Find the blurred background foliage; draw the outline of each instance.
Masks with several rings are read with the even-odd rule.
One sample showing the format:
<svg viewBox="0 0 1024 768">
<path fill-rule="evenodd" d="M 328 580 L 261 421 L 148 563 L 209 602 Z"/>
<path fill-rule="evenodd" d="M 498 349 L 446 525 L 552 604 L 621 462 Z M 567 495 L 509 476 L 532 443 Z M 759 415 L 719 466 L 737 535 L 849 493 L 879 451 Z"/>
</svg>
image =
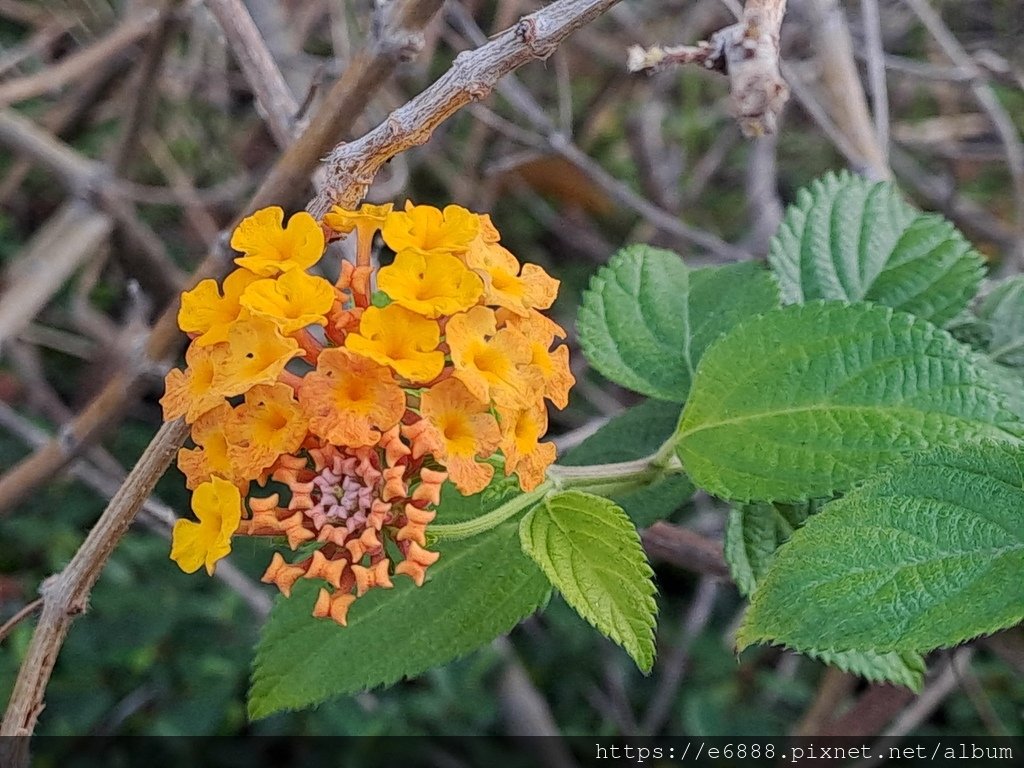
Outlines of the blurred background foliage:
<svg viewBox="0 0 1024 768">
<path fill-rule="evenodd" d="M 730 643 L 742 603 L 734 587 L 683 568 L 658 564 L 660 657 L 652 677 L 643 678 L 623 653 L 586 626 L 557 598 L 503 641 L 407 683 L 250 724 L 244 714 L 249 665 L 262 618 L 223 581 L 182 574 L 168 558 L 167 539 L 138 525 L 122 541 L 67 639 L 50 686 L 38 733 L 49 735 L 305 734 L 396 735 L 509 733 L 547 716 L 565 734 L 782 735 L 818 723 L 828 695 L 835 718 L 875 690 L 778 649 L 753 649 L 737 659 Z M 745 142 L 726 111 L 726 81 L 713 74 L 684 68 L 647 78 L 627 75 L 623 65 L 628 44 L 694 42 L 731 21 L 718 0 L 626 0 L 543 63 L 532 63 L 515 76 L 550 121 L 613 179 L 614 189 L 549 149 L 516 100 L 495 96 L 444 124 L 427 146 L 396 159 L 373 187 L 368 199 L 460 204 L 491 213 L 508 247 L 522 259 L 538 262 L 564 282 L 554 314 L 569 329 L 588 277 L 621 245 L 645 241 L 678 250 L 692 264 L 714 263 L 719 256 L 653 224 L 621 201 L 622 190 L 762 258 L 780 209 L 811 178 L 849 163 L 797 98 L 787 110 L 778 138 Z M 194 268 L 218 229 L 228 224 L 277 154 L 244 81 L 202 3 L 183 3 L 158 88 L 156 110 L 125 176 L 133 182 L 138 213 L 182 270 Z M 995 272 L 1013 273 L 1014 200 L 1004 145 L 916 17 L 898 0 L 882 1 L 896 178 L 920 205 L 945 210 L 990 258 Z M 116 231 L 108 246 L 47 304 L 0 360 L 0 400 L 23 419 L 52 434 L 63 413 L 77 411 L 126 358 L 133 322 L 159 308 L 133 298 L 117 250 L 128 247 Z M 41 580 L 65 566 L 107 500 L 61 473 L 15 507 L 0 510 L 0 624 L 33 599 Z M 260 0 L 248 3 L 300 99 L 338 75 L 365 35 L 370 11 L 367 2 Z M 0 7 L 0 83 L 32 75 L 102 38 L 126 18 L 150 6 L 140 0 L 4 0 Z M 981 645 L 910 731 L 916 734 L 1024 734 L 1024 641 L 1019 630 L 996 645 Z M 20 113 L 55 133 L 84 156 L 104 161 L 117 139 L 132 79 L 125 74 L 144 49 L 139 42 L 71 83 L 15 104 Z M 983 64 L 1003 110 L 1024 131 L 1024 5 L 1018 0 L 933 2 L 967 51 Z M 491 34 L 535 7 L 529 0 L 452 0 L 428 30 L 426 50 L 381 91 L 353 134 L 359 135 L 449 67 L 457 51 L 468 47 L 467 17 Z M 0 262 L 10 270 L 40 227 L 67 198 L 48 172 L 0 146 Z M 574 346 L 574 369 L 580 382 L 566 411 L 552 415 L 551 431 L 567 447 L 636 400 L 590 371 Z M 132 466 L 159 425 L 160 371 L 155 371 L 144 396 L 103 443 L 125 468 Z M 811 0 L 792 0 L 784 32 L 784 55 L 813 92 L 817 70 Z M 723 507 L 700 495 L 675 512 L 671 521 L 719 538 L 725 521 Z M 18 624 L 0 646 L 0 701 L 6 702 L 34 623 Z M 269 554 L 246 540 L 237 545 L 230 561 L 257 581 Z M 183 477 L 172 469 L 156 494 L 181 515 L 189 509 Z M 24 441 L 7 428 L 0 433 L 0 470 L 28 455 Z M 861 3 L 842 3 L 857 50 L 862 50 Z M 83 320 L 83 304 L 117 332 L 105 336 Z M 934 677 L 949 668 L 950 652 L 929 659 Z M 386 640 L 365 653 L 402 652 Z M 283 20 L 286 42 L 273 45 L 275 24 Z M 896 714 L 913 699 L 890 693 Z"/>
</svg>

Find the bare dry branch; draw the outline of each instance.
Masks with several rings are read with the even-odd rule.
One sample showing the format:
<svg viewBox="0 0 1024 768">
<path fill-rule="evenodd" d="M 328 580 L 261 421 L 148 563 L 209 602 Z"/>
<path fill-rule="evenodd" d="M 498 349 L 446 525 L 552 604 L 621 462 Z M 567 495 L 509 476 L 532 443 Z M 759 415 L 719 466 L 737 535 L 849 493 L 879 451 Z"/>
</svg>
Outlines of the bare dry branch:
<svg viewBox="0 0 1024 768">
<path fill-rule="evenodd" d="M 178 448 L 188 433 L 188 427 L 180 420 L 163 425 L 147 450 L 142 456 L 66 568 L 43 583 L 40 590 L 44 603 L 39 621 L 20 669 L 9 704 L 0 727 L 0 736 L 26 736 L 32 733 L 43 707 L 44 692 L 65 637 L 74 618 L 86 610 L 89 594 L 113 550 L 130 525 L 136 513 L 172 460 Z"/>
<path fill-rule="evenodd" d="M 780 71 L 780 30 L 786 7 L 786 0 L 747 0 L 740 22 L 722 29 L 696 46 L 653 47 L 648 49 L 634 47 L 629 50 L 627 68 L 634 72 L 656 72 L 675 65 L 695 64 L 726 74 L 730 79 L 731 109 L 745 136 L 752 137 L 775 132 L 779 117 L 790 93 Z"/>
<path fill-rule="evenodd" d="M 619 0 L 557 0 L 542 9 L 521 19 L 517 24 L 477 49 L 461 53 L 448 71 L 422 93 L 390 114 L 387 120 L 357 141 L 337 146 L 326 159 L 326 179 L 320 191 L 307 208 L 314 217 L 320 217 L 334 204 L 351 207 L 361 200 L 377 172 L 391 157 L 426 142 L 438 126 L 464 106 L 489 96 L 500 78 L 531 60 L 547 58 L 566 37 L 613 6 Z"/>
<path fill-rule="evenodd" d="M 8 271 L 5 289 L 0 296 L 0 348 L 29 324 L 36 314 L 61 288 L 70 275 L 86 260 L 95 254 L 100 245 L 108 238 L 112 229 L 112 221 L 82 202 L 71 202 L 60 209 L 38 230 L 17 261 Z"/>
<path fill-rule="evenodd" d="M 206 0 L 206 4 L 225 34 L 228 44 L 266 117 L 268 125 L 279 146 L 287 147 L 291 142 L 299 106 L 253 19 L 242 0 Z"/>
<path fill-rule="evenodd" d="M 149 33 L 156 24 L 160 14 L 156 9 L 149 9 L 127 19 L 106 37 L 79 51 L 66 57 L 56 65 L 27 76 L 0 85 L 0 104 L 11 104 L 56 91 L 69 83 L 88 75 L 104 61 L 119 55 Z"/>
</svg>

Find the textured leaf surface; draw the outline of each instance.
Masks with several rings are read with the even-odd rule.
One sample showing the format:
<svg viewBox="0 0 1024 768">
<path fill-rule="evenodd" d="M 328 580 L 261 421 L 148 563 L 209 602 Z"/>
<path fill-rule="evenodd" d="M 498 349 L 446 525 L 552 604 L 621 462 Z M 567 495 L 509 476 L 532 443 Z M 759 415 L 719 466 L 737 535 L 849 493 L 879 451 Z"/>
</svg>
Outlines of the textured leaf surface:
<svg viewBox="0 0 1024 768">
<path fill-rule="evenodd" d="M 905 202 L 891 182 L 873 182 L 847 172 L 827 175 L 799 192 L 796 204 L 790 207 L 770 247 L 769 262 L 779 278 L 784 303 L 802 303 L 817 299 L 854 301 L 868 300 L 917 315 L 941 326 L 961 312 L 977 291 L 984 272 L 982 259 L 951 223 L 938 216 L 921 213 Z"/>
<path fill-rule="evenodd" d="M 812 509 L 811 502 L 799 504 L 777 504 L 767 503 L 737 504 L 732 506 L 725 534 L 724 554 L 734 579 L 741 593 L 745 596 L 751 595 L 770 566 L 776 551 L 808 517 Z"/>
<path fill-rule="evenodd" d="M 692 482 L 716 495 L 735 500 L 795 501 L 832 496 L 908 453 L 941 444 L 986 438 L 1017 441 L 1022 425 L 1008 409 L 986 362 L 943 330 L 917 318 L 876 305 L 822 302 L 780 309 L 736 328 L 705 353 L 678 431 L 678 453 Z"/>
<path fill-rule="evenodd" d="M 560 465 L 575 466 L 621 462 L 639 459 L 652 454 L 672 435 L 678 422 L 681 408 L 678 404 L 654 400 L 649 400 L 627 410 L 610 421 L 559 460 Z M 638 527 L 645 527 L 670 515 L 692 496 L 694 488 L 687 477 L 678 474 L 641 489 L 608 496 L 620 505 Z"/>
<path fill-rule="evenodd" d="M 804 653 L 809 656 L 829 665 L 862 677 L 873 682 L 890 683 L 906 687 L 919 693 L 922 688 L 926 671 L 926 663 L 919 653 L 903 652 L 876 653 L 871 651 L 823 652 L 810 650 Z"/>
<path fill-rule="evenodd" d="M 750 596 L 768 572 L 778 550 L 819 506 L 819 502 L 808 502 L 801 504 L 774 504 L 764 503 L 733 505 L 726 530 L 724 553 L 738 587 L 744 596 Z M 920 690 L 926 669 L 923 658 L 915 653 L 890 653 L 880 654 L 867 651 L 830 652 L 805 649 L 805 654 L 823 663 L 860 676 L 874 682 L 887 682 L 904 686 L 916 691 Z"/>
<path fill-rule="evenodd" d="M 752 263 L 690 270 L 674 252 L 639 244 L 619 251 L 593 278 L 578 313 L 578 327 L 581 346 L 590 364 L 607 378 L 634 391 L 653 397 L 680 403 L 686 399 L 696 365 L 707 346 L 742 319 L 773 309 L 779 305 L 778 289 L 770 273 Z"/>
<path fill-rule="evenodd" d="M 1014 368 L 1024 368 L 1024 276 L 1017 276 L 999 283 L 978 306 L 978 319 L 986 325 L 988 338 L 987 353 L 993 361 Z"/>
<path fill-rule="evenodd" d="M 656 608 L 653 575 L 635 528 L 621 508 L 607 499 L 575 491 L 568 491 L 547 498 L 524 517 L 519 528 L 522 547 L 537 563 L 569 604 L 585 619 L 628 652 L 643 672 L 651 671 L 655 654 L 654 635 Z"/>
<path fill-rule="evenodd" d="M 859 487 L 842 499 L 829 504 L 805 524 L 780 551 L 754 598 L 738 639 L 742 646 L 765 640 L 795 648 L 825 648 L 838 651 L 923 652 L 951 645 L 1019 623 L 1024 615 L 1024 448 L 987 442 L 955 449 L 945 447 L 920 455 Z"/>
<path fill-rule="evenodd" d="M 289 599 L 279 599 L 262 634 L 255 660 L 248 710 L 254 719 L 279 711 L 310 706 L 336 696 L 390 684 L 466 654 L 505 632 L 545 603 L 551 589 L 547 579 L 522 552 L 517 533 L 518 521 L 510 521 L 484 534 L 462 541 L 442 542 L 435 546 L 442 556 L 429 570 L 428 581 L 419 589 L 408 579 L 396 576 L 394 590 L 372 589 L 350 608 L 347 628 L 310 616 L 317 589 L 314 583 L 300 580 Z"/>
</svg>

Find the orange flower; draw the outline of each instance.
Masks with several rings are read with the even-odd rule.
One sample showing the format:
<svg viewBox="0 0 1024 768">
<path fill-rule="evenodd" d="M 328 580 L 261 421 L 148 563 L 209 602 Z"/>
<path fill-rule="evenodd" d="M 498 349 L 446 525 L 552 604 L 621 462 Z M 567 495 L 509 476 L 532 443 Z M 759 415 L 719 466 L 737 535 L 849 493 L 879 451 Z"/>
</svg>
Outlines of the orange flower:
<svg viewBox="0 0 1024 768">
<path fill-rule="evenodd" d="M 387 368 L 344 348 L 331 348 L 323 351 L 318 358 L 317 369 L 304 377 L 299 393 L 299 402 L 309 418 L 311 431 L 333 444 L 341 446 L 362 446 L 376 444 L 382 433 L 397 424 L 405 412 L 405 394 L 395 382 Z"/>
<path fill-rule="evenodd" d="M 246 477 L 255 478 L 282 454 L 290 454 L 298 449 L 307 435 L 308 420 L 294 397 L 294 390 L 286 384 L 277 383 L 270 385 L 259 385 L 245 392 L 245 401 L 231 412 L 231 418 L 221 423 L 220 428 L 227 435 L 231 459 L 239 474 Z"/>
<path fill-rule="evenodd" d="M 406 250 L 412 250 L 424 253 L 440 252 L 453 254 L 463 252 L 478 234 L 480 226 L 478 218 L 463 207 L 448 205 L 443 212 L 431 206 L 415 206 L 407 201 L 404 212 L 393 212 L 386 220 L 382 228 L 382 235 L 386 244 L 397 253 Z"/>
<path fill-rule="evenodd" d="M 160 401 L 163 408 L 163 415 L 165 422 L 184 416 L 187 423 L 192 423 L 203 414 L 224 402 L 224 394 L 212 385 L 217 371 L 217 350 L 228 347 L 224 343 L 205 347 L 193 344 L 188 347 L 185 356 L 186 370 L 172 369 L 165 378 L 165 392 Z"/>
<path fill-rule="evenodd" d="M 391 304 L 383 308 L 369 307 L 362 313 L 358 334 L 350 333 L 344 341 L 347 348 L 380 364 L 390 366 L 402 377 L 416 383 L 426 382 L 438 377 L 444 366 L 444 354 L 437 350 L 440 339 L 440 330 L 436 322 L 395 304 Z"/>
<path fill-rule="evenodd" d="M 457 258 L 445 253 L 425 254 L 410 250 L 399 252 L 392 264 L 381 269 L 378 275 L 378 287 L 388 295 L 394 303 L 420 315 L 430 318 L 453 314 L 468 309 L 477 303 L 483 291 L 483 281 Z"/>
<path fill-rule="evenodd" d="M 229 404 L 222 400 L 220 404 L 199 417 L 191 427 L 191 438 L 198 448 L 192 449 L 183 448 L 179 450 L 177 460 L 178 467 L 186 477 L 186 486 L 191 490 L 195 490 L 198 486 L 216 476 L 235 482 L 235 475 L 229 453 L 228 439 L 223 425 L 230 419 L 233 410 Z"/>
<path fill-rule="evenodd" d="M 479 492 L 488 485 L 493 475 L 493 466 L 479 463 L 475 459 L 491 456 L 498 446 L 501 437 L 498 425 L 486 402 L 475 397 L 460 380 L 451 378 L 440 382 L 423 393 L 420 408 L 423 418 L 434 428 L 440 451 L 435 457 L 447 468 L 449 477 L 463 495 L 469 495 Z"/>
<path fill-rule="evenodd" d="M 495 243 L 487 243 L 482 237 L 478 237 L 470 245 L 465 257 L 466 264 L 483 277 L 485 284 L 485 300 L 487 304 L 503 307 L 517 314 L 526 315 L 531 308 L 545 309 L 550 307 L 557 295 L 559 281 L 552 278 L 539 266 L 527 263 L 521 267 L 514 255 L 502 246 Z"/>
<path fill-rule="evenodd" d="M 518 367 L 529 363 L 531 356 L 529 343 L 524 335 L 510 328 L 497 330 L 494 311 L 488 308 L 479 306 L 450 318 L 446 326 L 446 340 L 450 348 L 456 378 L 462 381 L 473 395 L 484 402 L 497 401 L 524 401 L 528 395 L 524 390 L 524 383 Z"/>
<path fill-rule="evenodd" d="M 360 236 L 369 239 L 380 229 L 393 209 L 393 204 L 387 203 L 382 205 L 364 204 L 356 211 L 351 211 L 335 205 L 324 217 L 324 223 L 333 230 L 341 234 L 347 234 L 356 229 Z"/>
<path fill-rule="evenodd" d="M 232 248 L 243 253 L 243 257 L 236 258 L 235 263 L 262 277 L 271 277 L 279 273 L 295 269 L 305 270 L 317 262 L 323 254 L 325 243 L 322 228 L 311 215 L 305 212 L 296 213 L 290 219 L 287 226 L 283 226 L 284 211 L 276 206 L 262 209 L 245 218 L 234 231 L 230 243 Z"/>
<path fill-rule="evenodd" d="M 226 396 L 238 395 L 257 385 L 274 383 L 290 360 L 303 353 L 294 339 L 283 337 L 275 322 L 260 316 L 243 315 L 230 326 L 227 342 L 210 347 L 214 372 L 212 384 L 214 389 Z"/>
<path fill-rule="evenodd" d="M 236 269 L 223 280 L 223 297 L 216 281 L 211 279 L 201 281 L 193 289 L 182 294 L 178 318 L 179 329 L 190 334 L 199 334 L 193 341 L 200 345 L 209 345 L 227 340 L 228 327 L 238 316 L 241 308 L 240 301 L 241 295 L 250 284 L 258 279 L 256 275 L 245 269 Z"/>
<path fill-rule="evenodd" d="M 564 337 L 565 333 L 557 324 L 534 310 L 525 316 L 509 315 L 506 322 L 508 327 L 521 333 L 529 342 L 531 353 L 530 365 L 539 370 L 543 380 L 543 394 L 559 409 L 563 409 L 568 403 L 568 393 L 576 381 L 570 369 L 568 347 L 564 344 L 551 351 L 549 349 L 557 333 Z"/>
<path fill-rule="evenodd" d="M 338 206 L 334 206 L 331 211 L 324 216 L 324 221 L 326 225 L 338 233 L 346 234 L 355 229 L 357 237 L 357 262 L 360 268 L 368 270 L 370 264 L 373 238 L 375 233 L 381 228 L 393 209 L 393 205 L 389 203 L 382 205 L 363 204 L 358 211 L 349 211 Z"/>
<path fill-rule="evenodd" d="M 199 522 L 182 519 L 176 521 L 172 534 L 172 547 L 170 556 L 185 573 L 193 573 L 205 564 L 208 574 L 214 574 L 216 562 L 231 552 L 231 536 L 238 529 L 242 511 L 241 496 L 238 489 L 228 481 L 215 477 L 210 482 L 204 483 L 197 488 L 192 497 L 192 508 Z"/>
<path fill-rule="evenodd" d="M 498 409 L 501 428 L 501 448 L 506 460 L 505 467 L 505 475 L 516 474 L 524 491 L 531 491 L 543 482 L 547 467 L 554 462 L 556 454 L 555 446 L 550 443 L 541 443 L 540 439 L 547 431 L 547 413 L 542 403 L 536 403 L 528 407 L 519 409 Z"/>
<path fill-rule="evenodd" d="M 257 280 L 247 287 L 241 297 L 240 304 L 253 314 L 265 317 L 273 321 L 286 336 L 310 325 L 326 325 L 326 315 L 335 301 L 335 291 L 333 285 L 323 278 L 312 276 L 299 269 L 287 271 L 277 278 Z"/>
</svg>

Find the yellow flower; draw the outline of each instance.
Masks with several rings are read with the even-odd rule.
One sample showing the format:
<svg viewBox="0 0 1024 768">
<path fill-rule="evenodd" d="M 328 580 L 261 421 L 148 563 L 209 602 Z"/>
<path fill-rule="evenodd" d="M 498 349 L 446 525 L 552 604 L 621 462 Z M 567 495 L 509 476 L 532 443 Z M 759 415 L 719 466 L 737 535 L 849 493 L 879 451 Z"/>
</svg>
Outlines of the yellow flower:
<svg viewBox="0 0 1024 768">
<path fill-rule="evenodd" d="M 258 280 L 247 287 L 241 297 L 240 304 L 254 314 L 265 316 L 274 321 L 286 336 L 310 325 L 326 325 L 326 315 L 332 307 L 335 300 L 335 288 L 326 280 L 308 274 L 302 270 L 296 269 L 287 272 L 275 279 L 271 278 Z"/>
<path fill-rule="evenodd" d="M 521 266 L 514 255 L 498 243 L 487 243 L 483 237 L 478 237 L 471 244 L 465 255 L 466 264 L 485 279 L 485 303 L 505 308 L 516 314 L 526 315 L 530 309 L 545 309 L 550 307 L 557 295 L 559 281 L 552 278 L 539 266 L 530 263 Z"/>
<path fill-rule="evenodd" d="M 172 369 L 165 378 L 165 392 L 160 401 L 163 408 L 164 421 L 170 421 L 183 416 L 188 423 L 193 423 L 203 414 L 224 402 L 224 393 L 212 385 L 217 372 L 218 350 L 227 349 L 227 344 L 222 343 L 212 346 L 199 346 L 191 343 L 185 354 L 186 367 L 184 371 L 177 369 Z"/>
<path fill-rule="evenodd" d="M 191 438 L 197 447 L 193 449 L 181 448 L 178 453 L 177 466 L 186 477 L 186 486 L 191 490 L 197 489 L 201 484 L 209 481 L 215 475 L 234 482 L 235 478 L 229 451 L 228 439 L 224 427 L 231 417 L 233 408 L 222 399 L 220 404 L 197 419 L 191 428 Z"/>
<path fill-rule="evenodd" d="M 239 475 L 252 478 L 256 477 L 282 454 L 290 454 L 298 449 L 307 435 L 308 420 L 294 396 L 294 390 L 284 382 L 271 385 L 259 385 L 246 392 L 245 401 L 232 411 L 231 418 L 221 423 L 220 428 L 226 434 L 232 463 Z"/>
<path fill-rule="evenodd" d="M 356 249 L 357 265 L 368 270 L 370 264 L 373 238 L 376 232 L 381 228 L 393 209 L 393 205 L 390 203 L 382 205 L 363 204 L 358 211 L 349 211 L 338 206 L 334 206 L 331 211 L 324 216 L 324 221 L 327 226 L 339 233 L 346 234 L 355 229 L 357 238 Z"/>
<path fill-rule="evenodd" d="M 493 467 L 475 460 L 491 456 L 497 447 L 501 436 L 497 422 L 490 412 L 488 403 L 473 396 L 461 381 L 452 378 L 443 380 L 422 394 L 420 409 L 423 418 L 433 427 L 440 450 L 434 457 L 448 469 L 449 477 L 463 495 L 470 495 L 478 492 L 487 486 L 493 475 Z"/>
<path fill-rule="evenodd" d="M 284 337 L 274 322 L 263 317 L 243 315 L 230 326 L 226 342 L 210 348 L 214 371 L 212 386 L 216 391 L 226 396 L 238 395 L 257 385 L 274 383 L 290 359 L 303 353 L 294 339 Z"/>
<path fill-rule="evenodd" d="M 505 468 L 505 475 L 517 474 L 523 491 L 531 491 L 543 482 L 547 467 L 554 462 L 556 454 L 555 446 L 550 443 L 541 443 L 540 439 L 547 431 L 547 413 L 542 403 L 535 403 L 525 408 L 506 409 L 499 406 L 498 410 L 502 436 L 501 441 L 501 449 L 506 459 Z"/>
<path fill-rule="evenodd" d="M 243 220 L 234 231 L 230 243 L 232 248 L 242 252 L 245 256 L 235 259 L 235 263 L 263 277 L 271 277 L 279 273 L 295 269 L 305 270 L 317 262 L 323 254 L 325 243 L 323 232 L 320 226 L 311 215 L 305 212 L 296 213 L 290 219 L 287 226 L 283 226 L 284 212 L 277 206 L 261 209 Z"/>
<path fill-rule="evenodd" d="M 350 233 L 353 229 L 357 230 L 358 236 L 369 238 L 379 230 L 393 209 L 393 204 L 388 203 L 382 205 L 364 204 L 356 211 L 350 211 L 335 205 L 324 217 L 324 223 L 333 230 L 341 234 Z"/>
<path fill-rule="evenodd" d="M 425 254 L 410 250 L 398 252 L 393 263 L 378 272 L 378 287 L 388 295 L 394 303 L 420 315 L 430 318 L 454 314 L 474 306 L 478 301 L 483 291 L 483 283 L 479 276 L 470 270 L 458 258 L 446 253 Z"/>
<path fill-rule="evenodd" d="M 238 529 L 242 512 L 241 496 L 238 489 L 230 482 L 214 477 L 211 481 L 200 485 L 192 495 L 192 508 L 199 522 L 180 519 L 174 525 L 172 536 L 172 546 L 170 556 L 185 573 L 193 573 L 205 564 L 208 574 L 214 574 L 216 562 L 231 552 L 231 536 Z"/>
<path fill-rule="evenodd" d="M 376 444 L 384 432 L 396 425 L 405 413 L 406 405 L 405 394 L 395 381 L 387 368 L 344 348 L 331 348 L 323 351 L 319 356 L 316 369 L 305 376 L 299 392 L 299 401 L 309 420 L 310 431 L 334 445 L 356 447 Z"/>
<path fill-rule="evenodd" d="M 565 408 L 568 403 L 568 393 L 576 381 L 570 369 L 568 347 L 563 344 L 553 350 L 549 351 L 556 335 L 564 338 L 565 334 L 564 330 L 550 319 L 531 309 L 529 315 L 521 316 L 510 313 L 506 319 L 506 326 L 517 331 L 527 338 L 531 352 L 530 365 L 539 370 L 543 381 L 543 394 L 559 409 Z"/>
<path fill-rule="evenodd" d="M 223 297 L 216 281 L 211 279 L 201 281 L 193 289 L 182 294 L 178 318 L 178 325 L 182 331 L 192 334 L 199 334 L 193 341 L 201 346 L 226 341 L 228 326 L 238 317 L 240 310 L 240 298 L 243 292 L 252 282 L 258 279 L 257 275 L 245 269 L 237 269 L 223 280 Z"/>
<path fill-rule="evenodd" d="M 531 356 L 529 342 L 520 332 L 508 328 L 496 330 L 495 312 L 488 308 L 479 306 L 449 318 L 446 327 L 446 340 L 450 348 L 455 377 L 462 381 L 473 395 L 483 401 L 526 401 L 525 383 L 518 367 L 529 363 Z"/>
<path fill-rule="evenodd" d="M 383 308 L 369 307 L 362 313 L 358 334 L 349 334 L 345 340 L 346 347 L 354 352 L 394 369 L 400 376 L 412 382 L 419 383 L 430 381 L 439 375 L 444 366 L 444 353 L 437 350 L 440 338 L 440 331 L 437 323 L 395 304 L 391 304 Z"/>
<path fill-rule="evenodd" d="M 406 250 L 413 250 L 425 253 L 443 252 L 452 254 L 463 252 L 478 234 L 480 226 L 477 216 L 462 207 L 454 205 L 447 206 L 443 211 L 431 206 L 415 206 L 407 201 L 404 212 L 393 212 L 387 218 L 382 228 L 382 235 L 386 244 L 397 253 Z"/>
</svg>

